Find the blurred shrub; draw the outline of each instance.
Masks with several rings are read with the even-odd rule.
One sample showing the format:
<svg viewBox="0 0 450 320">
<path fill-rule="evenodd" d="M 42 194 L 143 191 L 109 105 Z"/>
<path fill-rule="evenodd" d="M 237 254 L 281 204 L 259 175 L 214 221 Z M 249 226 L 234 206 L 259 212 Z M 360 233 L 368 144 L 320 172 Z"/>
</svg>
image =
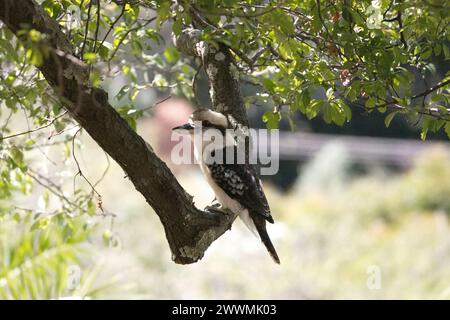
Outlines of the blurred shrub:
<svg viewBox="0 0 450 320">
<path fill-rule="evenodd" d="M 413 170 L 399 182 L 399 190 L 403 196 L 401 199 L 405 207 L 411 210 L 442 210 L 450 215 L 450 153 L 447 149 L 436 148 L 422 154 L 416 161 Z"/>
<path fill-rule="evenodd" d="M 426 213 L 440 211 L 450 214 L 450 153 L 447 149 L 435 148 L 423 153 L 416 160 L 413 167 L 404 175 L 389 177 L 390 176 L 378 177 L 367 177 L 355 182 L 351 189 L 353 200 L 349 199 L 350 203 L 355 203 L 358 211 L 367 218 L 372 219 L 380 218 L 388 222 L 397 222 L 405 217 L 401 215 L 423 212 L 421 213 Z M 364 201 L 357 201 L 356 198 L 359 198 Z M 368 222 L 364 218 L 364 222 Z"/>
<path fill-rule="evenodd" d="M 350 180 L 337 188 L 312 189 L 300 187 L 287 197 L 280 197 L 275 204 L 279 213 L 282 209 L 284 215 L 276 220 L 288 223 L 290 231 L 283 237 L 288 238 L 284 253 L 288 252 L 289 264 L 298 265 L 298 273 L 301 269 L 303 283 L 288 285 L 290 291 L 304 292 L 308 288 L 306 296 L 316 298 L 450 298 L 450 226 L 449 222 L 450 208 L 450 154 L 448 149 L 438 148 L 428 150 L 418 157 L 409 171 L 399 175 L 391 175 L 387 172 L 374 174 Z M 373 266 L 380 269 L 382 282 L 381 287 L 375 291 L 366 286 L 369 268 Z M 294 273 L 286 277 L 294 279 Z"/>
<path fill-rule="evenodd" d="M 333 202 L 332 208 L 325 208 L 329 212 L 337 212 L 350 211 L 358 213 L 360 222 L 364 224 L 371 220 L 381 219 L 387 222 L 395 222 L 402 218 L 401 215 L 416 212 L 427 212 L 441 210 L 450 215 L 450 153 L 448 149 L 442 148 L 430 149 L 423 153 L 414 161 L 414 165 L 406 174 L 398 175 L 393 175 L 387 172 L 380 172 L 378 167 L 376 173 L 364 176 L 351 180 L 351 164 L 345 155 L 345 150 L 338 145 L 331 145 L 323 149 L 303 170 L 303 175 L 299 182 L 295 193 L 307 195 L 303 201 L 318 201 L 319 204 L 323 204 L 324 197 L 323 193 L 326 192 L 327 202 Z"/>
<path fill-rule="evenodd" d="M 88 227 L 83 217 L 71 218 L 62 214 L 57 214 L 50 216 L 41 216 L 19 209 L 8 213 L 0 213 L 0 299 L 55 299 L 70 296 L 75 296 L 80 298 L 91 297 L 97 290 L 92 286 L 100 270 L 87 268 L 87 253 L 89 253 L 87 241 L 94 228 Z M 93 274 L 94 270 L 97 274 Z"/>
<path fill-rule="evenodd" d="M 394 298 L 450 298 L 450 164 L 450 153 L 443 149 L 430 149 L 419 157 L 409 171 L 396 175 L 380 171 L 356 178 L 351 176 L 351 164 L 345 159 L 345 150 L 336 145 L 328 148 L 303 170 L 304 176 L 290 194 L 279 193 L 265 184 L 265 188 L 276 223 L 267 227 L 282 260 L 281 266 L 273 264 L 260 242 L 237 220 L 232 229 L 214 243 L 199 263 L 187 266 L 175 265 L 171 260 L 163 229 L 155 214 L 148 212 L 148 205 L 136 195 L 130 186 L 113 184 L 103 195 L 108 204 L 121 212 L 115 224 L 114 232 L 122 239 L 120 248 L 107 248 L 99 241 L 91 241 L 101 235 L 87 233 L 82 219 L 45 219 L 27 214 L 0 214 L 0 298 L 20 298 L 39 297 L 52 298 L 71 297 L 196 299 L 200 298 L 247 299 Z M 123 273 L 129 289 L 113 292 L 108 284 L 99 286 L 101 278 L 113 274 Z M 368 272 L 372 267 L 379 268 L 381 277 L 380 289 L 372 289 L 367 286 Z M 79 265 L 83 271 L 78 288 L 72 290 L 69 279 L 72 265 Z M 192 176 L 190 182 L 185 183 L 187 190 L 201 190 L 198 194 L 204 194 L 203 178 Z M 103 267 L 90 268 L 90 260 L 83 252 L 106 256 Z M 123 172 L 117 167 L 114 172 L 119 179 Z M 47 255 L 51 258 L 40 259 Z"/>
</svg>

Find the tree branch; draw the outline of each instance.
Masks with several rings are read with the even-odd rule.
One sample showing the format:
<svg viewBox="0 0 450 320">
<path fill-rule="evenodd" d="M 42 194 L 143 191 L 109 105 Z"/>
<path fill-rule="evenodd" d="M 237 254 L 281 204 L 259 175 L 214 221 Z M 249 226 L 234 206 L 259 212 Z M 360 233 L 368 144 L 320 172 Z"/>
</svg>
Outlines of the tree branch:
<svg viewBox="0 0 450 320">
<path fill-rule="evenodd" d="M 197 210 L 193 203 L 191 196 L 187 194 L 174 177 L 164 162 L 159 159 L 151 147 L 120 116 L 108 102 L 107 93 L 101 89 L 91 87 L 88 82 L 88 67 L 74 57 L 74 50 L 66 35 L 61 31 L 57 22 L 47 15 L 41 7 L 33 0 L 1 0 L 0 5 L 0 19 L 21 40 L 20 30 L 24 28 L 33 28 L 46 35 L 46 43 L 50 49 L 50 53 L 39 68 L 48 82 L 59 96 L 62 103 L 69 113 L 92 138 L 120 165 L 136 188 L 143 196 L 159 217 L 163 225 L 172 254 L 173 261 L 182 264 L 194 263 L 203 257 L 205 250 L 230 227 L 237 215 Z M 239 102 L 243 99 L 239 97 L 229 98 L 235 91 L 229 91 L 226 98 L 222 92 L 217 92 L 214 103 L 222 106 L 224 111 L 231 111 L 231 102 Z M 230 90 L 236 90 L 237 80 L 229 73 L 222 78 L 215 80 L 214 84 L 227 85 Z M 226 55 L 224 61 L 211 62 L 211 52 L 205 58 L 209 67 L 209 74 L 218 73 L 212 66 L 224 66 L 230 64 L 230 56 Z M 245 120 L 243 109 L 235 114 Z M 226 83 L 226 79 L 231 80 L 231 85 Z"/>
<path fill-rule="evenodd" d="M 437 90 L 450 84 L 450 79 L 448 79 L 446 80 L 441 82 L 432 87 L 429 88 L 421 93 L 418 94 L 411 97 L 411 99 L 415 99 L 426 96 L 432 92 Z"/>
<path fill-rule="evenodd" d="M 238 70 L 234 64 L 229 50 L 227 46 L 221 43 L 212 44 L 200 40 L 200 30 L 186 27 L 174 40 L 175 46 L 182 52 L 188 55 L 200 57 L 209 80 L 210 94 L 213 109 L 222 113 L 233 116 L 240 124 L 248 127 L 248 123 L 239 84 L 239 75 Z M 192 16 L 195 23 L 201 27 L 205 27 L 210 25 L 193 7 L 186 5 L 187 9 Z"/>
</svg>

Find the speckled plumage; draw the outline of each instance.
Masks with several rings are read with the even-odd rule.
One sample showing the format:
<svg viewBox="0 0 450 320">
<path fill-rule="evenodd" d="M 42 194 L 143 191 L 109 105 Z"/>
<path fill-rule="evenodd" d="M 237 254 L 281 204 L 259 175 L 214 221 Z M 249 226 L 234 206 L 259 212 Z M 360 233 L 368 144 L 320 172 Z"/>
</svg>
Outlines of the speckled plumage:
<svg viewBox="0 0 450 320">
<path fill-rule="evenodd" d="M 267 232 L 266 227 L 266 221 L 273 223 L 274 221 L 271 215 L 268 203 L 262 188 L 261 182 L 256 173 L 252 165 L 246 164 L 231 163 L 226 161 L 227 152 L 233 152 L 234 159 L 238 159 L 237 154 L 237 147 L 228 145 L 222 149 L 216 149 L 210 150 L 210 154 L 203 155 L 208 144 L 203 144 L 197 145 L 199 140 L 193 139 L 195 148 L 195 154 L 201 169 L 214 192 L 217 200 L 222 206 L 238 214 L 251 231 L 258 235 L 270 254 L 274 261 L 279 264 L 280 260 Z M 189 121 L 190 125 L 195 126 L 195 124 L 200 122 L 203 130 L 210 129 L 214 129 L 219 130 L 223 135 L 227 134 L 225 130 L 229 127 L 227 118 L 222 114 L 206 109 L 201 109 L 194 112 Z M 216 156 L 222 154 L 223 158 L 219 160 Z"/>
<path fill-rule="evenodd" d="M 231 163 L 231 164 L 226 163 L 225 159 L 227 151 L 234 153 L 234 159 L 236 159 L 237 151 L 235 147 L 230 151 L 231 147 L 222 149 L 223 161 L 220 163 L 214 162 L 206 165 L 213 179 L 224 191 L 228 196 L 237 201 L 245 208 L 251 208 L 253 212 L 261 215 L 272 224 L 274 222 L 270 213 L 270 209 L 259 179 L 251 165 Z"/>
</svg>

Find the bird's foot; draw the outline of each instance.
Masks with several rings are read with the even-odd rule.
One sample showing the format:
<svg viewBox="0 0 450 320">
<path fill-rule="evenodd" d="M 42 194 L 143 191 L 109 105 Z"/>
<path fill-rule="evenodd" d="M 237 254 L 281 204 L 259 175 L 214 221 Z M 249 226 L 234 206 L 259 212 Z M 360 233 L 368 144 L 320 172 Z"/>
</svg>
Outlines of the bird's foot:
<svg viewBox="0 0 450 320">
<path fill-rule="evenodd" d="M 218 201 L 217 198 L 214 198 L 211 203 L 210 207 L 214 207 L 219 208 L 221 207 L 221 205 Z"/>
<path fill-rule="evenodd" d="M 227 214 L 227 209 L 226 209 L 219 203 L 216 204 L 208 206 L 205 207 L 205 211 L 212 212 L 212 213 Z"/>
<path fill-rule="evenodd" d="M 227 218 L 234 214 L 228 209 L 223 207 L 222 205 L 218 204 L 219 205 L 206 206 L 204 210 L 207 212 L 209 212 L 215 215 L 221 215 L 223 219 L 224 218 L 223 215 L 228 215 L 228 217 Z M 230 230 L 233 223 L 234 219 L 231 219 L 229 222 L 228 228 L 226 229 Z"/>
</svg>

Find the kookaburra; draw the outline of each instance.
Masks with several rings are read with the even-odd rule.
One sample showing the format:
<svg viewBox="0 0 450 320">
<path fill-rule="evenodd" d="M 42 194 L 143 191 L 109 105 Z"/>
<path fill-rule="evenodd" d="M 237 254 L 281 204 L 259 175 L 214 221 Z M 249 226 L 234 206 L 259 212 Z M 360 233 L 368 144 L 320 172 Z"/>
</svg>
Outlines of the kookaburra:
<svg viewBox="0 0 450 320">
<path fill-rule="evenodd" d="M 266 230 L 266 221 L 274 223 L 267 200 L 263 191 L 261 182 L 257 175 L 253 166 L 246 161 L 242 164 L 238 164 L 235 156 L 232 163 L 227 163 L 226 155 L 231 147 L 236 155 L 237 148 L 234 138 L 227 137 L 232 126 L 227 117 L 221 113 L 215 112 L 208 109 L 197 109 L 189 118 L 188 123 L 172 129 L 180 133 L 188 133 L 193 141 L 195 150 L 195 156 L 206 179 L 214 192 L 216 199 L 224 209 L 230 210 L 234 213 L 238 214 L 249 229 L 255 233 L 257 233 L 274 261 L 279 264 L 280 260 Z M 200 139 L 193 136 L 196 131 L 202 134 L 211 129 L 218 131 L 223 137 L 224 144 L 220 146 L 221 150 L 212 147 L 200 137 Z M 216 161 L 218 152 L 223 155 L 223 161 Z"/>
</svg>

